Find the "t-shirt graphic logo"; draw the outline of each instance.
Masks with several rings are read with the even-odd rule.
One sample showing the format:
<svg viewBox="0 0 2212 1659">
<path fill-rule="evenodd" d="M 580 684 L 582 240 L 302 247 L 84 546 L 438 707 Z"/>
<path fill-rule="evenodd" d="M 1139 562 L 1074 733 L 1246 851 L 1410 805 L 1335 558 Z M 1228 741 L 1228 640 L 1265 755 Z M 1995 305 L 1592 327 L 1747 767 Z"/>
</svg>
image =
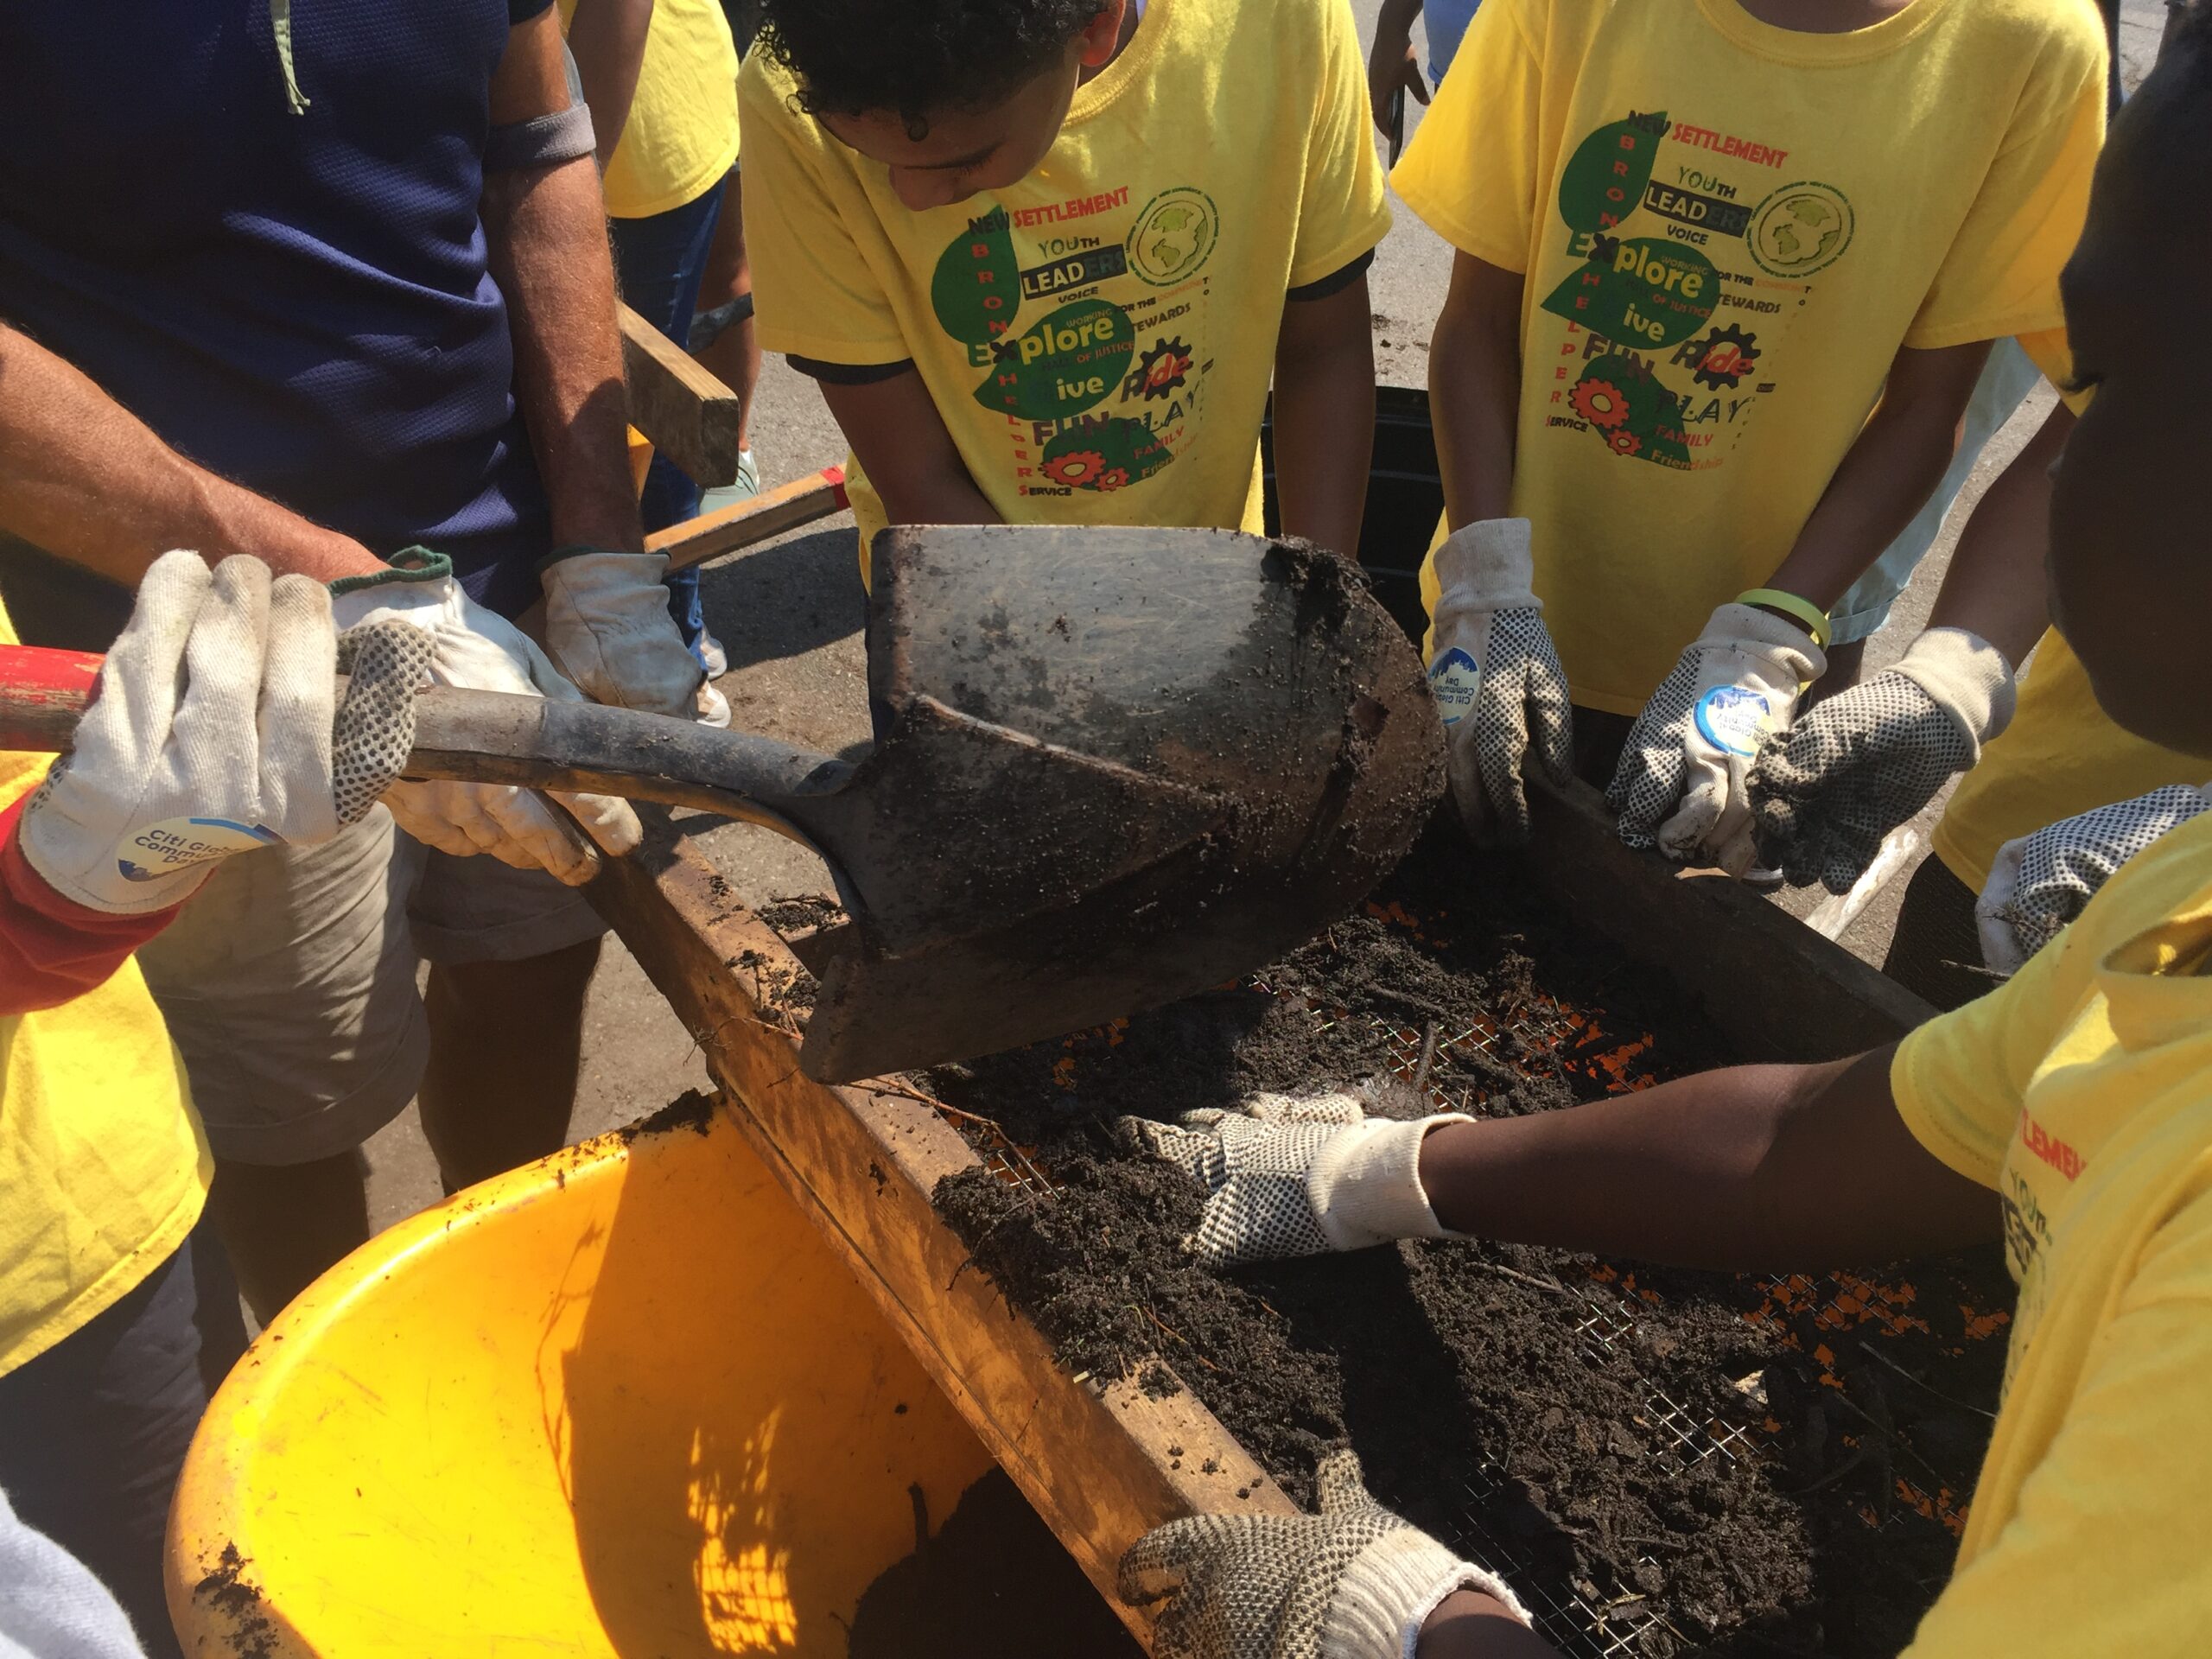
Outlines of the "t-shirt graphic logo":
<svg viewBox="0 0 2212 1659">
<path fill-rule="evenodd" d="M 1747 137 L 1675 123 L 1662 111 L 1637 113 L 1589 131 L 1561 168 L 1556 199 L 1560 217 L 1574 235 L 1568 251 L 1581 261 L 1541 300 L 1541 309 L 1574 325 L 1567 352 L 1581 363 L 1559 365 L 1553 404 L 1566 405 L 1548 423 L 1593 433 L 1617 454 L 1679 469 L 1719 464 L 1712 435 L 1775 388 L 1761 379 L 1779 334 L 1715 318 L 1726 307 L 1738 315 L 1781 315 L 1785 301 L 1759 289 L 1795 289 L 1798 308 L 1812 290 L 1798 283 L 1840 258 L 1853 238 L 1856 216 L 1840 189 L 1805 180 L 1768 192 L 1755 207 L 1744 205 L 1745 168 L 1781 167 L 1789 151 Z"/>
<path fill-rule="evenodd" d="M 1745 239 L 1755 261 L 1770 274 L 1796 280 L 1831 264 L 1850 245 L 1856 218 L 1847 200 L 1834 188 L 1814 181 L 1799 181 L 1774 191 L 1754 210 Z"/>
<path fill-rule="evenodd" d="M 1155 196 L 1138 215 L 1126 245 L 1130 266 L 1154 286 L 1167 286 L 1188 279 L 1204 265 L 1217 238 L 1219 220 L 1210 198 L 1192 187 L 1177 187 Z"/>
<path fill-rule="evenodd" d="M 1218 219 L 1204 193 L 1180 186 L 1153 199 L 1123 241 L 1105 241 L 1077 231 L 1042 238 L 1043 260 L 1023 266 L 1009 213 L 1001 206 L 975 219 L 944 249 L 932 274 L 930 300 L 939 326 L 963 346 L 981 378 L 970 394 L 979 406 L 1028 426 L 1015 458 L 1048 493 L 1112 492 L 1154 474 L 1172 462 L 1189 426 L 1191 386 L 1208 365 L 1184 334 L 1156 334 L 1140 356 L 1138 322 L 1185 292 L 1182 283 L 1204 264 L 1218 238 Z M 1176 294 L 1132 298 L 1127 305 L 1103 296 L 1102 286 L 1133 270 L 1155 288 L 1175 284 Z M 1103 212 L 1126 199 L 1126 190 L 1085 200 Z M 1190 312 L 1187 298 L 1174 311 Z"/>
</svg>

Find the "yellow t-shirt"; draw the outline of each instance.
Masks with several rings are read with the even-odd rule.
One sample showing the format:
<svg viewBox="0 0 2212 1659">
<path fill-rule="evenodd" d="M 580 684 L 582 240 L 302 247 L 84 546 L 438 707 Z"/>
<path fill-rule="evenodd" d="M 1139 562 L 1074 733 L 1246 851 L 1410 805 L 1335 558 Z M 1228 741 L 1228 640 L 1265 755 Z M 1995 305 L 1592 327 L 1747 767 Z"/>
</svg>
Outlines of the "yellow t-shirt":
<svg viewBox="0 0 2212 1659">
<path fill-rule="evenodd" d="M 1891 1083 L 1905 1122 L 1936 1157 L 2000 1195 L 2008 1262 L 2021 1288 L 2008 1355 L 2005 1400 L 1977 1485 L 1954 1579 L 1917 1632 L 1910 1659 L 2202 1654 L 2212 1637 L 2212 1573 L 2204 1551 L 2212 1496 L 2212 818 L 2179 827 L 2123 868 L 2066 932 L 2003 988 L 1916 1031 L 1898 1049 Z"/>
<path fill-rule="evenodd" d="M 1287 290 L 1331 276 L 1375 248 L 1390 221 L 1370 133 L 1362 52 L 1344 0 L 1154 0 L 1119 57 L 1077 92 L 1062 130 L 1040 166 L 1012 188 L 918 214 L 899 206 L 882 166 L 849 150 L 792 106 L 791 79 L 755 52 L 740 78 L 748 146 L 744 215 L 762 346 L 840 365 L 914 362 L 972 478 L 1005 521 L 1260 528 L 1257 446 Z M 885 518 L 880 501 L 855 467 L 847 480 L 866 550 Z"/>
<path fill-rule="evenodd" d="M 2212 775 L 2212 761 L 2159 747 L 2122 729 L 2099 707 L 2079 660 L 2055 630 L 2046 633 L 2020 686 L 2017 711 L 2006 730 L 1987 746 L 1980 761 L 1962 778 L 1932 836 L 1931 849 L 1961 880 L 1979 893 L 2003 843 L 2069 817 L 2173 784 L 2198 785 Z"/>
<path fill-rule="evenodd" d="M 200 1215 L 213 1169 L 212 1156 L 189 1098 L 183 1069 L 133 959 L 99 988 L 58 1008 L 0 1019 L 0 1375 L 13 1370 L 61 1341 L 123 1297 L 181 1244 Z M 0 807 L 13 803 L 43 778 L 48 757 L 0 751 Z M 17 643 L 4 612 L 0 612 L 0 645 Z"/>
<path fill-rule="evenodd" d="M 1917 0 L 1877 26 L 1841 35 L 1794 33 L 1755 20 L 1734 0 L 1491 0 L 1481 7 L 1392 183 L 1416 213 L 1459 250 L 1527 277 L 1513 512 L 1533 521 L 1536 590 L 1579 704 L 1636 714 L 1716 607 L 1772 576 L 1875 404 L 1897 347 L 1937 348 L 2062 327 L 2056 276 L 2078 237 L 2104 123 L 2105 50 L 2101 22 L 2089 0 Z"/>
<path fill-rule="evenodd" d="M 735 87 L 739 65 L 734 41 L 720 0 L 654 0 L 645 50 L 627 120 L 601 182 L 607 213 L 617 219 L 641 219 L 687 205 L 719 183 L 740 155 L 741 138 Z M 559 0 L 564 31 L 571 21 L 576 0 Z"/>
</svg>

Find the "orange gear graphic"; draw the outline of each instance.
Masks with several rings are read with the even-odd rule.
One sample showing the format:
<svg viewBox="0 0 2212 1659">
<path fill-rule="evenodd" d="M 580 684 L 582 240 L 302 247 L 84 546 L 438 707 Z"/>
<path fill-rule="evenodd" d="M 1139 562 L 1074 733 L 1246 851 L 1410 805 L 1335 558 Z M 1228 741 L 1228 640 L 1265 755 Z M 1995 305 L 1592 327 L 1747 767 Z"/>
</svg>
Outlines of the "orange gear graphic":
<svg viewBox="0 0 2212 1659">
<path fill-rule="evenodd" d="M 1075 450 L 1046 460 L 1040 468 L 1049 479 L 1061 485 L 1080 488 L 1095 486 L 1105 467 L 1104 456 L 1096 450 Z"/>
<path fill-rule="evenodd" d="M 1126 468 L 1114 467 L 1104 471 L 1098 475 L 1095 482 L 1095 487 L 1101 492 L 1109 492 L 1116 490 L 1129 483 L 1129 477 Z"/>
<path fill-rule="evenodd" d="M 1627 400 L 1618 388 L 1611 382 L 1601 379 L 1586 379 L 1576 385 L 1570 393 L 1570 403 L 1578 416 L 1601 429 L 1611 429 L 1619 426 L 1629 416 Z"/>
<path fill-rule="evenodd" d="M 1617 430 L 1609 434 L 1606 441 L 1615 453 L 1625 456 L 1632 456 L 1637 454 L 1643 446 L 1641 439 L 1632 433 L 1624 430 Z"/>
</svg>

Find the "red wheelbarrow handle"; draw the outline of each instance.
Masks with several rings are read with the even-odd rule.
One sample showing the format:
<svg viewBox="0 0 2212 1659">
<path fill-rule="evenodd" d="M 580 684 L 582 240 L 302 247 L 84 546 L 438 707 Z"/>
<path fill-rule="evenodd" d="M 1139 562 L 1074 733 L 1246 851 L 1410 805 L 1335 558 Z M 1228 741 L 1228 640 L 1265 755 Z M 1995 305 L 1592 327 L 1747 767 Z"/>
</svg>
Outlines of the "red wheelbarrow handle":
<svg viewBox="0 0 2212 1659">
<path fill-rule="evenodd" d="M 48 753 L 69 749 L 74 728 L 95 695 L 102 658 L 95 653 L 0 645 L 0 749 Z"/>
</svg>

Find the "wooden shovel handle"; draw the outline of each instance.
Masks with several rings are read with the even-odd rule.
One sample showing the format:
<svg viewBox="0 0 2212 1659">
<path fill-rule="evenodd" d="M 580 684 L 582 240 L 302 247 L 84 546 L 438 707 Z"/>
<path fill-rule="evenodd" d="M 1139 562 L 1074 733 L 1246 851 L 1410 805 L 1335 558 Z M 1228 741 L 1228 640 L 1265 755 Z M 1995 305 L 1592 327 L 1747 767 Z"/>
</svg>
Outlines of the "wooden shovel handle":
<svg viewBox="0 0 2212 1659">
<path fill-rule="evenodd" d="M 653 533 L 646 538 L 646 551 L 666 554 L 671 572 L 767 539 L 795 527 L 833 514 L 848 507 L 845 474 L 842 467 L 829 467 L 712 512 Z"/>
</svg>

